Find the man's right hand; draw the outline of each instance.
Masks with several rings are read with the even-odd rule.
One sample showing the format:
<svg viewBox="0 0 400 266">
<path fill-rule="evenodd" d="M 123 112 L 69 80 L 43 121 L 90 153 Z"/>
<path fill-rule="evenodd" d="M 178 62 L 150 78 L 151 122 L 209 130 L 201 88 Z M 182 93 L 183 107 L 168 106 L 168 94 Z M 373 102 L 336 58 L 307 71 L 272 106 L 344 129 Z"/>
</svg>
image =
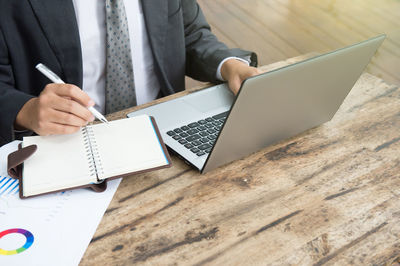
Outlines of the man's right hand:
<svg viewBox="0 0 400 266">
<path fill-rule="evenodd" d="M 29 129 L 40 135 L 69 134 L 76 132 L 83 126 L 87 125 L 88 122 L 94 121 L 94 117 L 86 107 L 92 106 L 95 104 L 86 93 L 76 86 L 69 84 L 57 84 L 53 83 L 47 85 L 38 97 L 32 99 L 25 103 L 17 115 L 15 122 L 15 129 Z"/>
</svg>

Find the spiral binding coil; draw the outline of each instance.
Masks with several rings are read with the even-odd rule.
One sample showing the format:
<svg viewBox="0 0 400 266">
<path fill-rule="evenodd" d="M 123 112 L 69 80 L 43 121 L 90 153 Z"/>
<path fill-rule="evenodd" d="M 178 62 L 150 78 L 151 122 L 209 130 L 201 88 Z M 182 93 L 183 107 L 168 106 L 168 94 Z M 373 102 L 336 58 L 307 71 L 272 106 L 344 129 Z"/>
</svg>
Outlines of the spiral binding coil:
<svg viewBox="0 0 400 266">
<path fill-rule="evenodd" d="M 98 149 L 97 143 L 95 137 L 92 127 L 88 126 L 86 126 L 81 129 L 83 135 L 85 151 L 89 162 L 89 167 L 91 174 L 91 176 L 96 176 L 97 180 L 99 180 L 99 175 L 104 173 L 100 155 Z"/>
</svg>

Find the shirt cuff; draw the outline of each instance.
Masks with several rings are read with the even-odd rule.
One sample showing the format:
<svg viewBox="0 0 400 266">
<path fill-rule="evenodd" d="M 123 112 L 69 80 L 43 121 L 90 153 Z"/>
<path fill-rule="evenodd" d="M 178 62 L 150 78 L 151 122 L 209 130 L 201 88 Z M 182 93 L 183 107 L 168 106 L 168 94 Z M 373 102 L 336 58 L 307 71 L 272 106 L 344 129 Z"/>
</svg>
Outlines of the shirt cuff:
<svg viewBox="0 0 400 266">
<path fill-rule="evenodd" d="M 227 60 L 231 59 L 235 59 L 242 62 L 247 64 L 248 66 L 250 65 L 249 60 L 250 60 L 250 56 L 249 55 L 248 60 L 242 58 L 236 57 L 228 57 L 223 60 L 222 60 L 217 69 L 216 78 L 218 79 L 216 80 L 225 81 L 222 76 L 221 74 L 221 70 L 222 66 Z"/>
<path fill-rule="evenodd" d="M 31 136 L 35 133 L 33 131 L 29 130 L 19 130 L 13 129 L 14 141 L 15 139 L 22 140 L 23 137 L 27 136 Z"/>
</svg>

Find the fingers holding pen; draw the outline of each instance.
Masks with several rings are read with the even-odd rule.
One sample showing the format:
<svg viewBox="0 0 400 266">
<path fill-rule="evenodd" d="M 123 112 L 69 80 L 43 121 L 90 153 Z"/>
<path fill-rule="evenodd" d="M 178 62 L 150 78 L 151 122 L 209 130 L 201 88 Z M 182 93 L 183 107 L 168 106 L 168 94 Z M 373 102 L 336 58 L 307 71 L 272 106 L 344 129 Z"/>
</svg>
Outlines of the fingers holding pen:
<svg viewBox="0 0 400 266">
<path fill-rule="evenodd" d="M 53 84 L 55 83 L 47 85 L 39 96 L 30 100 L 25 104 L 17 115 L 15 125 L 19 128 L 32 130 L 40 135 L 61 134 L 67 134 L 75 132 L 79 130 L 79 128 L 94 120 L 92 113 L 85 107 L 93 105 L 92 101 L 87 94 L 74 85 L 64 84 Z"/>
<path fill-rule="evenodd" d="M 49 84 L 42 93 L 39 98 L 43 103 L 44 106 L 49 106 L 53 109 L 74 115 L 88 122 L 92 122 L 95 118 L 92 114 L 86 107 L 95 105 L 94 103 L 86 93 L 82 91 L 79 87 L 69 84 Z"/>
<path fill-rule="evenodd" d="M 49 116 L 48 120 L 51 122 L 59 124 L 71 126 L 78 127 L 86 126 L 88 123 L 88 121 L 76 115 L 70 113 L 57 110 L 54 109 L 49 112 Z"/>
<path fill-rule="evenodd" d="M 74 100 L 62 97 L 58 97 L 52 104 L 53 109 L 65 114 L 76 117 L 87 123 L 87 122 L 91 122 L 95 120 L 95 118 L 89 110 Z"/>
<path fill-rule="evenodd" d="M 57 95 L 64 97 L 69 98 L 75 101 L 81 105 L 85 107 L 88 107 L 96 105 L 95 104 L 93 100 L 91 100 L 87 93 L 82 90 L 78 87 L 74 85 L 70 84 L 56 84 L 52 83 L 54 84 L 49 84 L 49 89 L 53 90 Z"/>
</svg>

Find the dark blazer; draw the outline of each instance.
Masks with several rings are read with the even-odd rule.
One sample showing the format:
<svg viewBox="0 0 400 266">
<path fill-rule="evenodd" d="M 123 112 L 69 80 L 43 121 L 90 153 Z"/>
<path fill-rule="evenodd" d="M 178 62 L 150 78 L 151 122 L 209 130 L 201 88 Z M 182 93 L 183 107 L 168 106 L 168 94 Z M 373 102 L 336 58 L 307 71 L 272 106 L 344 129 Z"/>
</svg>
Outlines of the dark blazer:
<svg viewBox="0 0 400 266">
<path fill-rule="evenodd" d="M 79 33 L 72 0 L 0 0 L 0 146 L 21 136 L 14 133 L 13 126 L 17 113 L 28 100 L 39 95 L 43 89 L 50 81 L 35 69 L 35 65 L 41 62 L 48 66 L 66 82 L 82 87 L 82 60 Z M 215 76 L 219 63 L 228 56 L 252 57 L 252 65 L 256 65 L 256 57 L 253 53 L 237 49 L 229 49 L 212 34 L 200 8 L 195 0 L 141 0 L 148 34 L 155 62 L 157 77 L 160 81 L 162 94 L 167 95 L 184 90 L 184 78 L 185 74 L 193 78 L 204 81 L 216 81 Z"/>
</svg>

